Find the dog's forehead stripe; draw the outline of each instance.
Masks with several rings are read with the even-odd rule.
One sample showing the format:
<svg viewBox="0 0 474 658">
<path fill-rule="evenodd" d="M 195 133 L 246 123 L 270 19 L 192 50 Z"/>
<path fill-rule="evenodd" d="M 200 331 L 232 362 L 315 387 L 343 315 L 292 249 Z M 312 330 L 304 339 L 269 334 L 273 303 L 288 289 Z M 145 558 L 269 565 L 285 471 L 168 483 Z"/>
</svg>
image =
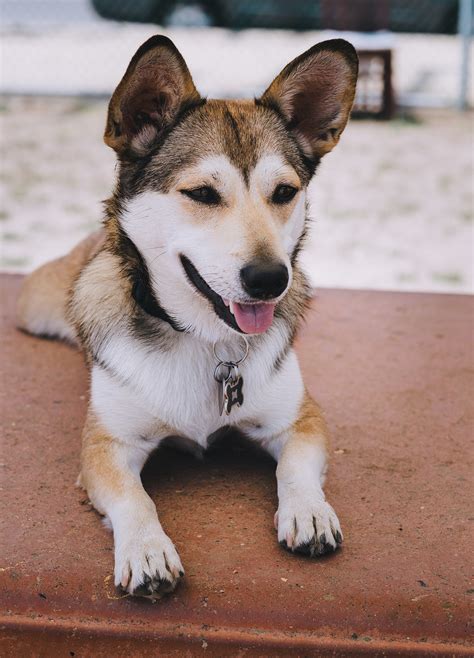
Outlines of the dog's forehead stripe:
<svg viewBox="0 0 474 658">
<path fill-rule="evenodd" d="M 248 184 L 249 174 L 264 155 L 277 154 L 297 172 L 302 183 L 306 184 L 309 180 L 310 176 L 295 142 L 277 115 L 273 112 L 256 104 L 252 101 L 218 101 L 211 100 L 191 112 L 170 134 L 157 152 L 152 156 L 151 165 L 140 171 L 140 189 L 154 187 L 165 191 L 170 188 L 177 175 L 184 170 L 194 166 L 205 157 L 225 155 L 241 172 L 244 179 Z"/>
<path fill-rule="evenodd" d="M 240 107 L 228 104 L 223 111 L 223 119 L 224 119 L 222 135 L 222 146 L 229 157 L 239 168 L 247 185 L 249 181 L 249 173 L 254 167 L 261 153 L 263 146 L 259 138 L 258 129 L 258 125 L 255 121 L 253 124 L 249 120 L 248 112 L 242 111 Z"/>
</svg>

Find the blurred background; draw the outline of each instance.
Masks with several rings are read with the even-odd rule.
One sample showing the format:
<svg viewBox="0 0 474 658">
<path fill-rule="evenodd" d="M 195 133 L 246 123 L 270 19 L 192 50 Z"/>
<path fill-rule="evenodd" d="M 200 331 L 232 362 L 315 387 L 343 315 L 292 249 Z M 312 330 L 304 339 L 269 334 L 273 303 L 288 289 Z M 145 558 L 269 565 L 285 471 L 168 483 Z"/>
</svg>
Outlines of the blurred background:
<svg viewBox="0 0 474 658">
<path fill-rule="evenodd" d="M 23 272 L 65 252 L 101 223 L 101 201 L 110 194 L 115 175 L 113 153 L 101 142 L 107 102 L 137 47 L 153 33 L 166 33 L 184 55 L 199 90 L 210 97 L 250 97 L 260 94 L 285 64 L 318 41 L 341 35 L 356 45 L 362 63 L 353 118 L 335 151 L 325 157 L 310 190 L 312 227 L 303 259 L 315 286 L 462 292 L 473 292 L 473 174 L 474 144 L 472 71 L 473 0 L 1 0 L 1 34 L 0 119 L 2 150 L 0 178 L 0 270 Z"/>
</svg>

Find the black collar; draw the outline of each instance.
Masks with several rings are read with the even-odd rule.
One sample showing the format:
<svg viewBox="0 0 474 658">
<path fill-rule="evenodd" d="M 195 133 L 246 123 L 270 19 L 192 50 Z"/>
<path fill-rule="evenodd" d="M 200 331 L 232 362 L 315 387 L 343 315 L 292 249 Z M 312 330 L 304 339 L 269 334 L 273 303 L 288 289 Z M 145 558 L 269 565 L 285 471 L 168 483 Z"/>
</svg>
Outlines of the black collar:
<svg viewBox="0 0 474 658">
<path fill-rule="evenodd" d="M 166 322 L 175 330 L 179 332 L 185 331 L 166 311 L 165 309 L 161 307 L 149 287 L 143 281 L 138 278 L 136 278 L 133 284 L 132 291 L 132 297 L 141 309 L 148 314 L 152 316 L 160 319 Z"/>
</svg>

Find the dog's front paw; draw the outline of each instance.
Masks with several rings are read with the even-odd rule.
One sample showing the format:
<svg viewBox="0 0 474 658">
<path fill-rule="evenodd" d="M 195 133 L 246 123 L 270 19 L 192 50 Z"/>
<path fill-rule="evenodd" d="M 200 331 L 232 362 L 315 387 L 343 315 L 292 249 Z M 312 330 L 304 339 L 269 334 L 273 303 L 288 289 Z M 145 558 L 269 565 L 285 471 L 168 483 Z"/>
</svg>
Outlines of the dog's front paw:
<svg viewBox="0 0 474 658">
<path fill-rule="evenodd" d="M 115 550 L 115 584 L 131 595 L 157 599 L 174 590 L 179 581 L 185 574 L 178 554 L 173 544 L 167 535 L 159 528 L 150 527 L 130 535 L 126 540 L 117 544 Z"/>
<path fill-rule="evenodd" d="M 316 498 L 312 500 L 301 500 L 294 503 L 287 501 L 280 501 L 279 509 L 275 515 L 275 525 L 278 531 L 278 539 L 280 544 L 288 550 L 312 556 L 319 556 L 334 551 L 342 544 L 343 538 L 339 521 L 331 505 L 325 501 Z"/>
</svg>

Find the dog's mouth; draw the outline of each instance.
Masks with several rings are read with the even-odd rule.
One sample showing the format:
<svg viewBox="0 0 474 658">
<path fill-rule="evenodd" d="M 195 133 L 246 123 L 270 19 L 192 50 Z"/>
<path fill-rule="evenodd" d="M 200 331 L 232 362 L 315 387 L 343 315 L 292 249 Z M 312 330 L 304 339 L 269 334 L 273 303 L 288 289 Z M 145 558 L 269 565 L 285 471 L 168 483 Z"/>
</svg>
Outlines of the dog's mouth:
<svg viewBox="0 0 474 658">
<path fill-rule="evenodd" d="M 185 256 L 181 254 L 180 259 L 184 270 L 188 280 L 198 292 L 204 296 L 212 305 L 213 309 L 217 316 L 233 329 L 241 333 L 250 334 L 257 334 L 265 332 L 271 325 L 273 321 L 276 303 L 268 302 L 245 303 L 233 301 L 224 298 L 214 291 L 203 278 L 190 260 Z"/>
</svg>

